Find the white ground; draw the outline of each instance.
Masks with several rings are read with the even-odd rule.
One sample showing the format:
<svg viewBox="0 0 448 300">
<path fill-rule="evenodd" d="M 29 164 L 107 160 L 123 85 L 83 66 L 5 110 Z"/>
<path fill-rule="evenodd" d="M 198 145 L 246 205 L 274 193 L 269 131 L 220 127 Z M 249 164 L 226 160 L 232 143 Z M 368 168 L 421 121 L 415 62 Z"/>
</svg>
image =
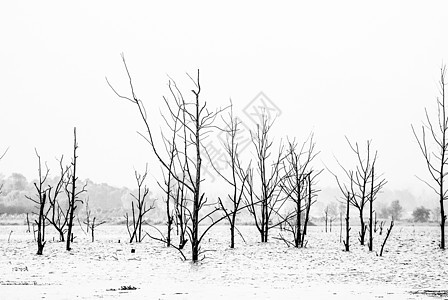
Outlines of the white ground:
<svg viewBox="0 0 448 300">
<path fill-rule="evenodd" d="M 338 228 L 331 233 L 324 233 L 322 227 L 311 227 L 308 237 L 309 243 L 306 249 L 289 248 L 281 241 L 272 239 L 266 244 L 259 243 L 257 231 L 249 225 L 239 228 L 246 239 L 247 245 L 238 236 L 236 249 L 228 249 L 228 228 L 220 225 L 208 233 L 202 248 L 212 251 L 205 253 L 206 259 L 197 264 L 182 261 L 178 252 L 152 240 L 145 240 L 142 244 L 134 245 L 127 243 L 127 233 L 124 226 L 109 226 L 99 227 L 96 236 L 97 241 L 93 243 L 77 228 L 78 237 L 71 252 L 65 251 L 63 243 L 49 241 L 45 247 L 43 256 L 35 255 L 37 248 L 32 236 L 24 226 L 0 226 L 0 299 L 86 299 L 107 298 L 140 299 L 344 299 L 434 299 L 422 294 L 412 294 L 418 290 L 448 290 L 448 253 L 437 249 L 439 227 L 402 227 L 395 225 L 382 258 L 360 246 L 355 237 L 357 228 L 352 228 L 352 252 L 346 253 L 339 241 Z M 384 235 L 375 237 L 375 250 L 379 252 L 380 243 Z M 134 286 L 136 290 L 121 291 L 121 286 Z M 8 244 L 8 236 L 12 229 L 11 239 Z M 271 236 L 277 235 L 279 231 L 272 231 Z M 131 253 L 132 248 L 136 248 L 136 253 Z"/>
</svg>

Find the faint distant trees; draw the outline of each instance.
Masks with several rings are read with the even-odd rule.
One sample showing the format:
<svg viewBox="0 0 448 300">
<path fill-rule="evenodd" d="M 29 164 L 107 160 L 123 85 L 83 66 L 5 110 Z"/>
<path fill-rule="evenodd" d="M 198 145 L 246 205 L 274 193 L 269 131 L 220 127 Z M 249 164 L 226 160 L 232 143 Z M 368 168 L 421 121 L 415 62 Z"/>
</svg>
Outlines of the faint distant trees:
<svg viewBox="0 0 448 300">
<path fill-rule="evenodd" d="M 325 232 L 332 231 L 332 224 L 335 219 L 336 219 L 338 214 L 337 207 L 336 203 L 332 202 L 332 203 L 327 204 L 324 209 L 324 214 L 325 228 Z"/>
<path fill-rule="evenodd" d="M 432 211 L 433 217 L 435 222 L 440 222 L 440 206 L 436 206 Z"/>
<path fill-rule="evenodd" d="M 403 207 L 401 205 L 399 200 L 393 200 L 389 208 L 390 214 L 393 220 L 400 220 L 402 216 L 403 211 Z"/>
<path fill-rule="evenodd" d="M 131 193 L 133 199 L 131 203 L 132 219 L 131 221 L 127 212 L 125 215 L 127 229 L 130 239 L 130 243 L 135 242 L 141 243 L 144 238 L 142 226 L 145 222 L 144 217 L 146 213 L 155 208 L 154 204 L 147 206 L 147 198 L 149 193 L 149 189 L 144 183 L 148 173 L 146 165 L 145 171 L 142 175 L 136 171 L 134 172 L 138 187 L 137 194 L 135 195 Z"/>
<path fill-rule="evenodd" d="M 4 154 L 0 155 L 0 162 L 6 154 L 8 150 L 7 148 L 3 153 Z M 0 196 L 2 193 L 3 183 L 0 183 Z"/>
<path fill-rule="evenodd" d="M 270 120 L 264 111 L 260 117 L 260 121 L 255 132 L 251 132 L 251 139 L 255 149 L 257 173 L 259 177 L 259 186 L 255 185 L 253 168 L 249 171 L 247 179 L 247 192 L 245 196 L 249 212 L 253 216 L 256 227 L 260 234 L 261 242 L 268 242 L 268 231 L 279 224 L 284 222 L 284 219 L 277 223 L 273 222 L 273 216 L 279 216 L 279 211 L 287 199 L 281 192 L 282 171 L 283 151 L 283 147 L 281 144 L 277 154 L 270 162 L 270 159 L 273 155 L 272 148 L 273 142 L 269 136 L 269 132 L 275 120 Z M 285 219 L 290 218 L 288 215 Z"/>
<path fill-rule="evenodd" d="M 403 212 L 403 208 L 401 205 L 399 200 L 394 200 L 388 205 L 383 204 L 379 209 L 379 213 L 378 214 L 379 218 L 386 219 L 390 217 L 395 220 L 399 220 L 402 218 Z"/>
<path fill-rule="evenodd" d="M 412 214 L 414 222 L 428 222 L 430 217 L 431 210 L 424 207 L 425 206 L 420 206 L 415 209 Z"/>
<path fill-rule="evenodd" d="M 71 248 L 70 246 L 73 239 L 73 231 L 75 212 L 77 208 L 77 204 L 83 202 L 79 197 L 82 193 L 86 192 L 86 188 L 87 182 L 80 189 L 78 185 L 77 168 L 77 152 L 78 146 L 76 132 L 76 126 L 74 129 L 74 136 L 73 157 L 67 175 L 68 180 L 65 184 L 65 190 L 68 197 L 68 214 L 67 227 L 66 250 L 70 252 Z"/>
<path fill-rule="evenodd" d="M 440 248 L 445 250 L 445 227 L 446 217 L 444 207 L 444 202 L 448 196 L 448 192 L 444 184 L 447 174 L 446 167 L 448 163 L 448 118 L 447 109 L 445 101 L 446 71 L 446 66 L 442 65 L 440 72 L 439 89 L 440 97 L 437 97 L 437 119 L 431 119 L 425 107 L 425 116 L 426 122 L 423 122 L 421 129 L 421 135 L 418 135 L 412 124 L 411 127 L 423 156 L 429 172 L 433 181 L 432 184 L 422 179 L 421 180 L 425 183 L 438 195 L 440 210 L 440 227 L 441 231 Z M 426 132 L 429 132 L 428 137 Z"/>
<path fill-rule="evenodd" d="M 170 166 L 170 159 L 162 156 L 162 151 L 157 147 L 153 137 L 153 131 L 149 124 L 149 119 L 142 101 L 136 97 L 131 77 L 123 53 L 122 59 L 130 85 L 131 93 L 130 97 L 124 96 L 118 93 L 107 80 L 110 87 L 118 97 L 129 101 L 135 105 L 144 123 L 146 131 L 144 135 L 141 134 L 147 141 L 165 171 L 169 173 L 177 183 L 185 188 L 185 192 L 183 205 L 185 209 L 186 219 L 186 230 L 191 246 L 191 257 L 193 262 L 197 262 L 201 253 L 203 253 L 200 248 L 201 242 L 207 232 L 216 224 L 225 217 L 213 219 L 213 214 L 221 208 L 216 207 L 206 212 L 204 210 L 207 206 L 211 206 L 200 187 L 203 181 L 201 166 L 202 168 L 202 154 L 203 144 L 208 134 L 215 127 L 214 123 L 216 118 L 223 110 L 210 111 L 207 106 L 207 102 L 201 100 L 201 94 L 200 74 L 198 69 L 196 80 L 188 75 L 195 87 L 191 91 L 193 95 L 193 100 L 188 101 L 174 83 L 175 92 L 172 94 L 174 101 L 168 105 L 169 112 L 174 119 L 180 122 L 182 130 L 179 131 L 179 136 L 180 143 L 176 146 L 179 150 L 176 162 L 179 168 L 183 170 L 182 174 L 185 174 L 186 178 L 178 176 Z M 208 224 L 200 233 L 200 224 L 208 220 Z M 179 108 L 181 112 L 178 116 L 177 112 Z"/>
<path fill-rule="evenodd" d="M 309 220 L 310 207 L 315 203 L 314 199 L 318 191 L 313 186 L 316 178 L 321 172 L 313 169 L 312 162 L 319 153 L 315 148 L 314 135 L 310 134 L 308 138 L 300 147 L 296 141 L 288 141 L 288 146 L 285 157 L 282 162 L 285 173 L 281 179 L 280 186 L 286 198 L 293 206 L 293 213 L 282 217 L 285 223 L 285 230 L 291 232 L 293 236 L 293 247 L 305 247 L 305 237 Z M 288 244 L 290 242 L 284 239 Z"/>
<path fill-rule="evenodd" d="M 36 149 L 35 148 L 35 152 L 38 159 L 38 181 L 34 183 L 36 191 L 36 195 L 33 197 L 27 195 L 26 198 L 27 198 L 36 204 L 37 212 L 32 212 L 37 216 L 37 220 L 34 221 L 37 227 L 37 237 L 36 241 L 38 246 L 37 255 L 42 255 L 44 247 L 46 243 L 45 239 L 46 217 L 48 212 L 47 205 L 47 193 L 48 189 L 45 185 L 49 172 L 48 166 L 45 171 L 42 169 L 41 158 Z"/>
</svg>

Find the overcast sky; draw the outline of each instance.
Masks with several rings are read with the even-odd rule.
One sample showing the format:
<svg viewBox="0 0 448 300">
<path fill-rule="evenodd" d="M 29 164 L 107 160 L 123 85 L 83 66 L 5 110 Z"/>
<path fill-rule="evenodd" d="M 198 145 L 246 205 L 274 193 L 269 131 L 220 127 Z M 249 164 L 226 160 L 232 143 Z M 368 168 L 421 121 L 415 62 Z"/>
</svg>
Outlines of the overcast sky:
<svg viewBox="0 0 448 300">
<path fill-rule="evenodd" d="M 143 169 L 145 162 L 150 162 L 150 170 L 159 169 L 147 145 L 135 131 L 144 129 L 136 111 L 131 104 L 117 98 L 106 84 L 105 76 L 123 93 L 128 93 L 127 79 L 121 62 L 120 53 L 125 53 L 138 96 L 145 101 L 157 131 L 159 109 L 163 108 L 162 95 L 168 95 L 167 83 L 169 74 L 190 95 L 191 83 L 185 74 L 200 69 L 204 97 L 210 107 L 226 106 L 232 98 L 236 114 L 250 124 L 243 110 L 262 91 L 278 108 L 281 113 L 273 130 L 277 141 L 288 136 L 303 139 L 313 130 L 320 154 L 319 160 L 336 169 L 333 154 L 343 161 L 349 161 L 352 156 L 343 136 L 364 144 L 367 139 L 372 139 L 374 148 L 379 150 L 379 166 L 389 181 L 388 188 L 424 190 L 424 185 L 415 178 L 416 174 L 429 178 L 410 127 L 411 123 L 419 125 L 424 116 L 424 106 L 434 115 L 441 63 L 448 60 L 448 1 L 333 1 L 323 1 L 253 1 L 227 1 L 216 5 L 209 1 L 158 1 L 132 4 L 128 1 L 77 1 L 70 5 L 63 1 L 9 1 L 0 8 L 1 43 L 0 52 L 1 99 L 0 104 L 0 151 L 10 147 L 9 152 L 0 163 L 0 173 L 7 176 L 13 172 L 22 173 L 30 179 L 36 177 L 35 146 L 53 171 L 57 167 L 54 158 L 63 154 L 68 158 L 71 154 L 73 126 L 78 128 L 80 177 L 119 186 L 134 186 L 133 167 Z M 326 173 L 321 178 L 322 185 L 333 184 L 332 178 Z"/>
</svg>

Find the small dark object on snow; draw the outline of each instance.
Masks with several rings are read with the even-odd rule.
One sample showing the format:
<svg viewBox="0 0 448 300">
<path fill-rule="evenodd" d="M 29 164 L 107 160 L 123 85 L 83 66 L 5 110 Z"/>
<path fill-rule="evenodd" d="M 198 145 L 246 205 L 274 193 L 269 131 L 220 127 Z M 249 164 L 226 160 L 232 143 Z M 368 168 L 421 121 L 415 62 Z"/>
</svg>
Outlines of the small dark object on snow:
<svg viewBox="0 0 448 300">
<path fill-rule="evenodd" d="M 131 249 L 131 253 L 135 253 L 135 249 Z"/>
<path fill-rule="evenodd" d="M 137 288 L 133 286 L 129 285 L 130 286 L 121 286 L 119 290 L 136 290 Z"/>
</svg>

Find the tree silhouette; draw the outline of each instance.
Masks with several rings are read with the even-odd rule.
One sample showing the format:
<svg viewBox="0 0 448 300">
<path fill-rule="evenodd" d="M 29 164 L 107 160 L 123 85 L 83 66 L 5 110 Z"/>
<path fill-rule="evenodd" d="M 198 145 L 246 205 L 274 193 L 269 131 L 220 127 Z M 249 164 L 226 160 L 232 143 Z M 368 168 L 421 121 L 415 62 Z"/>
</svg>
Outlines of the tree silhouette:
<svg viewBox="0 0 448 300">
<path fill-rule="evenodd" d="M 437 96 L 437 119 L 431 119 L 426 108 L 425 111 L 426 122 L 423 122 L 421 129 L 421 136 L 418 135 L 413 125 L 411 125 L 413 133 L 417 141 L 432 179 L 432 183 L 418 178 L 426 184 L 437 194 L 440 208 L 440 228 L 441 232 L 440 243 L 440 248 L 445 250 L 445 227 L 446 217 L 444 207 L 444 202 L 448 197 L 448 190 L 445 186 L 445 181 L 447 174 L 446 168 L 448 163 L 448 114 L 445 101 L 446 71 L 446 66 L 442 65 L 440 72 L 439 88 L 440 98 Z"/>
</svg>

